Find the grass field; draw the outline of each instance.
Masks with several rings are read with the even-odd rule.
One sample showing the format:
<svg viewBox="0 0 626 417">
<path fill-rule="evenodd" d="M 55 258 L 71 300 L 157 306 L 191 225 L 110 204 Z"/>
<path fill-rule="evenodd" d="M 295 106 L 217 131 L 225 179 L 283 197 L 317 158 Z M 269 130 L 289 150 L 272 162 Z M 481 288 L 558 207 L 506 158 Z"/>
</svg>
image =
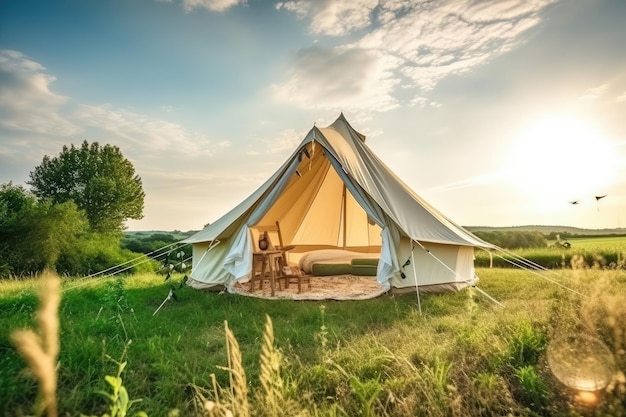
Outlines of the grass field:
<svg viewBox="0 0 626 417">
<path fill-rule="evenodd" d="M 513 269 L 479 269 L 480 288 L 505 305 L 503 309 L 473 289 L 447 294 L 421 296 L 422 315 L 419 314 L 416 293 L 350 302 L 302 302 L 267 300 L 181 288 L 176 301 L 169 301 L 156 316 L 152 316 L 169 292 L 161 276 L 147 274 L 88 281 L 64 280 L 59 314 L 61 346 L 58 369 L 59 415 L 103 415 L 111 404 L 98 391 L 110 390 L 104 376 L 117 374 L 118 366 L 113 360 L 128 362 L 121 376 L 131 398 L 142 398 L 132 409 L 145 411 L 149 416 L 224 415 L 227 408 L 237 416 L 303 415 L 318 416 L 479 416 L 504 415 L 527 416 L 626 415 L 626 357 L 626 273 L 621 270 L 576 269 L 560 270 L 552 278 L 579 293 L 571 292 L 530 273 Z M 36 328 L 38 280 L 0 282 L 0 409 L 6 416 L 30 414 L 37 397 L 37 385 L 10 339 L 11 332 L 24 327 Z M 575 339 L 584 336 L 600 341 L 613 356 L 612 382 L 596 405 L 585 404 L 551 372 L 546 353 L 552 342 L 567 336 Z M 232 376 L 240 354 L 245 382 Z M 226 344 L 225 321 L 239 344 Z M 273 343 L 268 342 L 266 315 L 273 321 Z M 212 413 L 201 407 L 205 400 L 212 400 Z M 214 388 L 214 378 L 221 388 Z"/>
<path fill-rule="evenodd" d="M 566 240 L 571 246 L 567 248 L 560 247 L 553 242 L 549 242 L 548 247 L 542 248 L 517 249 L 510 251 L 516 255 L 532 261 L 546 268 L 571 268 L 573 263 L 578 267 L 599 267 L 613 269 L 626 269 L 626 236 L 605 236 L 601 237 L 577 237 Z M 513 267 L 508 261 L 512 258 L 507 255 L 496 253 L 492 261 L 486 251 L 476 251 L 476 265 L 484 267 L 489 266 L 491 261 L 496 267 Z"/>
<path fill-rule="evenodd" d="M 609 251 L 626 253 L 626 236 L 607 236 L 605 237 L 596 237 L 590 238 L 580 237 L 568 239 L 572 246 L 572 249 L 586 251 Z"/>
</svg>

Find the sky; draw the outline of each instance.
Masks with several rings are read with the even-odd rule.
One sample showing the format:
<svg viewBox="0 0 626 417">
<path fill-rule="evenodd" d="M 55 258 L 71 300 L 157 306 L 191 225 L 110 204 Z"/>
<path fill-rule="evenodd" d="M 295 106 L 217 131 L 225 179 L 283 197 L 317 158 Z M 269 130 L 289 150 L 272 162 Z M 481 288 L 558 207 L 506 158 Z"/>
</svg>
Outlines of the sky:
<svg viewBox="0 0 626 417">
<path fill-rule="evenodd" d="M 234 0 L 40 0 L 4 0 L 0 2 L 0 183 L 24 184 L 45 155 L 56 157 L 65 145 L 79 145 L 85 140 L 118 146 L 142 180 L 146 195 L 143 219 L 127 221 L 127 230 L 198 230 L 220 217 L 250 194 L 278 169 L 313 126 L 328 126 L 342 112 L 354 128 L 367 136 L 367 143 L 383 162 L 419 195 L 458 224 L 468 226 L 561 225 L 588 228 L 626 228 L 626 0 L 310 0 L 288 1 Z"/>
</svg>

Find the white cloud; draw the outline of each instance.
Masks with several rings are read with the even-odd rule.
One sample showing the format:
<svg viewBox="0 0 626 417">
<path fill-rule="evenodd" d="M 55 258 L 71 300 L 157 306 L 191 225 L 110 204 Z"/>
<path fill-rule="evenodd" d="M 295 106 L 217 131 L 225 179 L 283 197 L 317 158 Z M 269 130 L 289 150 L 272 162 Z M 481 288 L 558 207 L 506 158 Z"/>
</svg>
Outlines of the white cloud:
<svg viewBox="0 0 626 417">
<path fill-rule="evenodd" d="M 626 102 L 626 92 L 625 90 L 622 94 L 617 97 L 616 98 L 616 102 Z"/>
<path fill-rule="evenodd" d="M 191 156 L 212 155 L 215 149 L 229 146 L 229 142 L 223 142 L 214 146 L 205 136 L 188 131 L 179 124 L 157 119 L 130 111 L 116 108 L 110 105 L 93 106 L 89 105 L 82 105 L 75 111 L 74 116 L 83 126 L 93 128 L 107 134 L 107 138 L 123 141 L 132 152 L 144 155 L 162 155 L 166 152 Z"/>
<path fill-rule="evenodd" d="M 284 9 L 291 12 L 295 13 L 298 18 L 303 18 L 309 13 L 310 9 L 311 3 L 304 1 L 289 1 L 285 2 L 280 2 L 276 3 L 275 7 L 277 10 Z"/>
<path fill-rule="evenodd" d="M 609 87 L 609 85 L 605 83 L 605 84 L 586 90 L 584 94 L 579 97 L 579 100 L 595 100 L 599 98 L 606 93 Z"/>
<path fill-rule="evenodd" d="M 539 23 L 538 13 L 548 2 L 527 3 L 521 0 L 513 2 L 482 2 L 478 6 L 466 1 L 431 2 L 414 5 L 410 10 L 404 9 L 391 20 L 366 35 L 356 43 L 357 47 L 380 50 L 383 54 L 396 56 L 401 60 L 400 67 L 402 73 L 418 88 L 427 91 L 431 89 L 442 79 L 451 74 L 458 74 L 476 67 L 499 55 L 512 49 L 519 44 L 522 33 Z"/>
<path fill-rule="evenodd" d="M 317 3 L 324 5 L 317 10 L 308 29 L 314 34 L 321 34 L 333 36 L 341 36 L 366 27 L 370 25 L 372 12 L 377 5 L 378 0 L 335 0 L 331 1 Z"/>
<path fill-rule="evenodd" d="M 467 0 L 416 1 L 404 0 L 361 0 L 352 2 L 343 0 L 309 1 L 301 0 L 279 3 L 275 7 L 291 11 L 301 18 L 309 18 L 309 31 L 314 34 L 331 36 L 358 35 L 360 30 L 372 27 L 364 35 L 331 49 L 309 48 L 300 50 L 293 62 L 292 72 L 286 82 L 273 86 L 276 96 L 305 108 L 321 108 L 333 110 L 340 108 L 354 108 L 358 110 L 385 111 L 399 105 L 395 89 L 405 86 L 417 90 L 413 105 L 419 105 L 423 96 L 447 76 L 473 70 L 488 61 L 513 49 L 523 41 L 522 34 L 541 22 L 540 11 L 557 0 L 489 0 L 478 2 Z"/>
<path fill-rule="evenodd" d="M 415 107 L 424 108 L 428 106 L 435 108 L 439 108 L 443 106 L 440 102 L 432 101 L 426 97 L 418 96 L 417 96 L 410 100 L 409 105 L 411 107 Z"/>
<path fill-rule="evenodd" d="M 372 13 L 378 4 L 378 0 L 323 0 L 305 1 L 294 1 L 280 2 L 276 4 L 276 8 L 280 10 L 281 8 L 295 13 L 298 18 L 302 18 L 306 16 L 311 16 L 311 22 L 309 25 L 309 31 L 313 34 L 318 34 L 330 36 L 342 36 L 357 30 L 363 29 L 371 24 Z"/>
<path fill-rule="evenodd" d="M 489 22 L 507 20 L 514 20 L 536 14 L 537 11 L 554 2 L 556 0 L 488 0 L 483 2 L 454 1 L 442 2 L 442 8 L 451 13 L 457 14 L 465 20 L 473 22 Z"/>
<path fill-rule="evenodd" d="M 313 109 L 331 109 L 335 110 L 350 109 L 355 111 L 369 109 L 373 107 L 385 111 L 397 106 L 397 101 L 390 94 L 398 82 L 391 72 L 396 64 L 393 57 L 377 56 L 376 52 L 357 48 L 341 48 L 327 49 L 314 46 L 299 51 L 294 59 L 292 73 L 286 82 L 273 86 L 274 95 L 279 99 L 295 103 L 304 108 Z"/>
<path fill-rule="evenodd" d="M 19 52 L 11 50 L 0 50 L 0 126 L 9 130 L 42 134 L 66 136 L 78 133 L 81 129 L 61 115 L 61 107 L 68 101 L 67 97 L 54 93 L 51 89 L 51 85 L 57 78 L 44 72 L 45 68 L 40 64 L 32 60 Z"/>
<path fill-rule="evenodd" d="M 223 12 L 231 8 L 241 4 L 245 4 L 247 0 L 182 0 L 183 6 L 185 10 L 189 12 L 196 8 L 204 8 L 210 11 L 217 12 Z"/>
</svg>

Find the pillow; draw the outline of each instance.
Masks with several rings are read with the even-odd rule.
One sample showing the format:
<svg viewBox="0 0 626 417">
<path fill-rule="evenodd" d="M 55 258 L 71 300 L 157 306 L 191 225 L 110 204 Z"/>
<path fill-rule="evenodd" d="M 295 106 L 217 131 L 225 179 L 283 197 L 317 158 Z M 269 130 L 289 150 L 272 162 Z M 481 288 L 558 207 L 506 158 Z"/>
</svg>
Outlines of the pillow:
<svg viewBox="0 0 626 417">
<path fill-rule="evenodd" d="M 322 263 L 314 263 L 312 266 L 312 274 L 318 276 L 322 276 L 343 275 L 352 273 L 352 268 L 350 264 L 346 263 L 342 264 Z"/>
<path fill-rule="evenodd" d="M 350 264 L 350 261 L 354 258 L 374 258 L 378 256 L 378 254 L 354 252 L 341 249 L 324 249 L 320 250 L 317 250 L 304 253 L 300 258 L 299 263 L 300 269 L 307 273 L 312 273 L 312 265 L 316 263 L 343 263 Z"/>
<path fill-rule="evenodd" d="M 377 272 L 377 266 L 371 265 L 354 265 L 351 267 L 352 273 L 352 275 L 359 276 L 376 276 Z"/>
<path fill-rule="evenodd" d="M 377 266 L 378 264 L 379 259 L 377 258 L 353 258 L 351 261 L 351 265 L 354 266 Z"/>
</svg>

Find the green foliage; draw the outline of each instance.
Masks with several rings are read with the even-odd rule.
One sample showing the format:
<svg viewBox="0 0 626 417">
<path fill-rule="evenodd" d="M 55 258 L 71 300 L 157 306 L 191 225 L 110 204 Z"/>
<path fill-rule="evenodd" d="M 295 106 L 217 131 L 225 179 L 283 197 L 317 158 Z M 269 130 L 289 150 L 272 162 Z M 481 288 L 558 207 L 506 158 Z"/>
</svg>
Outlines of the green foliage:
<svg viewBox="0 0 626 417">
<path fill-rule="evenodd" d="M 539 374 L 536 367 L 531 365 L 527 365 L 514 370 L 514 375 L 519 385 L 521 393 L 521 400 L 530 408 L 537 411 L 540 407 L 544 407 L 547 405 L 549 398 L 549 394 L 547 386 Z"/>
<path fill-rule="evenodd" d="M 108 145 L 100 146 L 97 142 L 89 143 L 85 140 L 79 148 L 64 146 L 61 153 L 56 157 L 44 156 L 42 163 L 30 173 L 30 183 L 34 195 L 41 199 L 48 199 L 57 204 L 72 201 L 82 210 L 86 212 L 92 230 L 99 232 L 107 232 L 122 231 L 125 219 L 141 219 L 145 195 L 140 177 L 136 175 L 133 165 L 123 156 L 118 147 Z"/>
<path fill-rule="evenodd" d="M 56 269 L 61 274 L 72 276 L 83 276 L 103 271 L 118 265 L 123 266 L 110 272 L 116 272 L 122 269 L 126 268 L 126 263 L 141 256 L 129 250 L 120 247 L 120 239 L 119 235 L 109 234 L 105 235 L 93 233 L 84 233 L 79 237 L 74 246 L 59 257 Z M 135 262 L 133 267 L 125 271 L 128 273 L 150 272 L 156 270 L 160 267 L 157 262 L 145 259 L 143 263 Z"/>
<path fill-rule="evenodd" d="M 120 247 L 121 232 L 104 234 L 90 232 L 85 214 L 71 201 L 54 205 L 50 200 L 39 201 L 23 188 L 9 183 L 0 185 L 0 253 L 0 278 L 12 276 L 22 277 L 36 274 L 46 268 L 55 271 L 61 275 L 78 276 L 86 275 L 105 270 L 113 266 L 122 264 L 138 257 L 136 253 Z M 150 261 L 133 267 L 129 272 L 140 272 L 153 271 L 158 268 L 158 263 Z"/>
<path fill-rule="evenodd" d="M 127 390 L 123 383 L 121 375 L 127 364 L 127 362 L 118 361 L 110 357 L 107 357 L 117 365 L 117 371 L 116 375 L 106 375 L 104 378 L 110 388 L 110 392 L 102 391 L 100 392 L 109 402 L 108 412 L 101 417 L 126 417 L 126 416 L 133 405 L 143 400 L 141 399 L 135 399 L 131 400 Z M 140 411 L 133 414 L 133 416 L 140 417 L 147 417 L 147 413 Z M 131 341 L 129 340 L 125 347 L 122 358 L 126 355 L 126 348 L 130 345 Z"/>
<path fill-rule="evenodd" d="M 80 210 L 73 201 L 55 204 L 48 200 L 38 200 L 21 186 L 14 186 L 9 183 L 0 185 L 0 277 L 33 275 L 47 268 L 63 275 L 78 276 L 95 273 L 126 262 L 137 257 L 136 253 L 120 248 L 121 233 L 110 233 L 104 234 L 90 232 L 84 211 Z M 147 262 L 132 268 L 129 272 L 153 271 L 159 266 L 154 262 Z"/>
<path fill-rule="evenodd" d="M 542 248 L 547 246 L 547 242 L 545 237 L 541 232 L 529 231 L 477 231 L 473 233 L 480 238 L 499 247 L 507 249 L 534 248 Z"/>
<path fill-rule="evenodd" d="M 168 233 L 155 233 L 150 235 L 137 237 L 131 236 L 125 234 L 122 239 L 121 246 L 133 252 L 148 254 L 180 240 L 173 235 Z M 188 248 L 188 257 L 191 253 L 191 248 Z"/>
<path fill-rule="evenodd" d="M 87 226 L 84 215 L 73 202 L 69 201 L 61 204 L 53 204 L 48 201 L 44 201 L 23 213 L 20 224 L 21 236 L 15 236 L 21 257 L 28 260 L 30 264 L 26 264 L 26 271 L 40 271 L 45 268 L 55 270 L 57 262 L 62 253 L 70 251 L 78 242 L 80 236 L 85 230 Z"/>
<path fill-rule="evenodd" d="M 170 274 L 170 265 L 179 272 L 183 272 L 187 270 L 190 265 L 189 261 L 191 257 L 192 249 L 191 245 L 176 245 L 182 238 L 180 232 L 176 233 L 169 233 L 161 232 L 147 235 L 136 233 L 124 233 L 121 242 L 121 247 L 135 253 L 149 254 L 154 259 L 167 268 L 161 271 L 166 274 Z"/>
<path fill-rule="evenodd" d="M 10 266 L 19 260 L 19 255 L 16 250 L 15 245 L 21 232 L 20 225 L 24 223 L 21 218 L 24 212 L 32 208 L 36 203 L 36 199 L 31 195 L 21 186 L 15 186 L 10 182 L 6 184 L 0 184 L 0 277 L 10 275 L 15 267 Z"/>
<path fill-rule="evenodd" d="M 529 365 L 536 365 L 540 356 L 545 350 L 547 342 L 547 333 L 545 329 L 533 324 L 526 319 L 518 323 L 514 323 L 511 328 L 506 330 L 511 333 L 510 350 L 510 362 L 513 367 L 521 367 Z"/>
<path fill-rule="evenodd" d="M 32 206 L 37 200 L 31 195 L 21 186 L 14 186 L 11 182 L 4 184 L 0 184 L 0 227 L 3 228 L 8 227 L 14 223 L 18 214 L 23 210 Z"/>
<path fill-rule="evenodd" d="M 60 204 L 52 204 L 49 200 L 38 201 L 21 187 L 16 187 L 9 184 L 3 184 L 0 189 L 0 209 L 4 210 L 4 216 L 0 224 L 0 276 L 6 276 L 10 274 L 20 276 L 39 272 L 46 268 L 55 270 L 59 259 L 63 254 L 72 251 L 87 228 L 87 222 L 83 212 L 71 201 Z"/>
<path fill-rule="evenodd" d="M 376 414 L 375 406 L 383 389 L 382 385 L 376 380 L 372 380 L 360 381 L 355 375 L 348 375 L 350 388 L 352 392 L 358 401 L 358 408 L 354 411 L 358 410 L 358 414 L 368 417 L 374 417 Z"/>
</svg>

